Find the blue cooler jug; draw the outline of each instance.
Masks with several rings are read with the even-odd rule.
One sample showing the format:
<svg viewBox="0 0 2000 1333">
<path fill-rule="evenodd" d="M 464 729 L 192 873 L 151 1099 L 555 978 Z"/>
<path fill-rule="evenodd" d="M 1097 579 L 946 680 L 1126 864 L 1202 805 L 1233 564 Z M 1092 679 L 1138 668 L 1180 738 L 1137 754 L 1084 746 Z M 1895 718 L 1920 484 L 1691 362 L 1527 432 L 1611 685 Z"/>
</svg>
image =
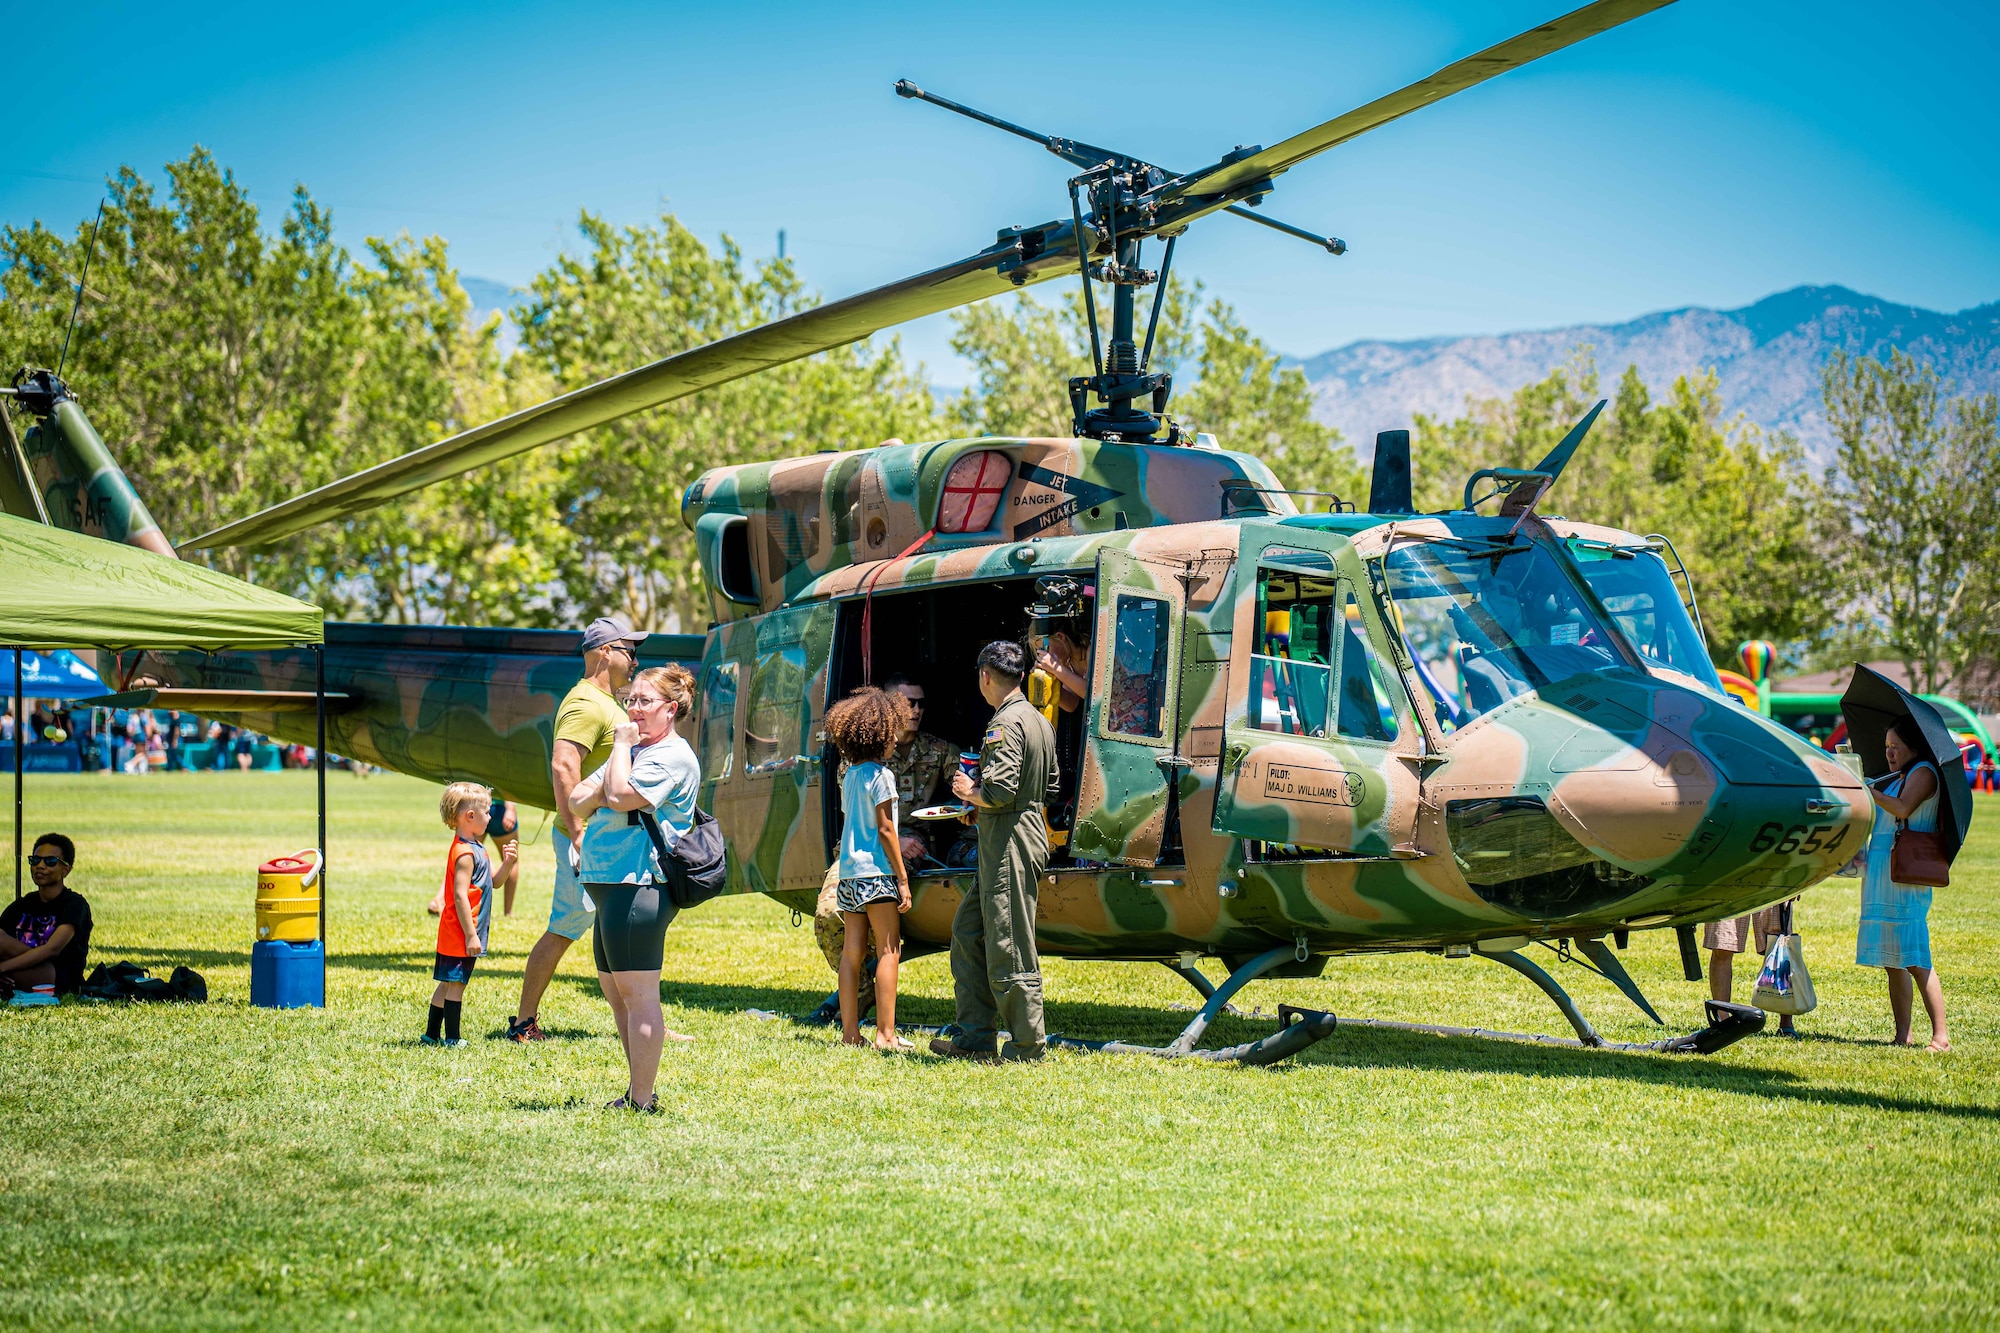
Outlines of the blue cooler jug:
<svg viewBox="0 0 2000 1333">
<path fill-rule="evenodd" d="M 322 941 L 264 941 L 253 944 L 251 962 L 251 1002 L 253 1006 L 273 1008 L 325 1007 L 325 957 Z"/>
</svg>

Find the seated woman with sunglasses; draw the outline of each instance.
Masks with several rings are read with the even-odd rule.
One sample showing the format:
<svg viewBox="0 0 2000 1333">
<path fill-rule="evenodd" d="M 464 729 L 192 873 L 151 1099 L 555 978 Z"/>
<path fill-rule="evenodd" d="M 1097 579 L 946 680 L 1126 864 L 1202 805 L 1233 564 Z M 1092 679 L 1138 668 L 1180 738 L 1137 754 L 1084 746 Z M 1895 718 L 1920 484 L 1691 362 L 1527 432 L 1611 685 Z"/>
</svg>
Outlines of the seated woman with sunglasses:
<svg viewBox="0 0 2000 1333">
<path fill-rule="evenodd" d="M 74 843 L 65 835 L 50 833 L 36 839 L 28 862 L 37 892 L 20 898 L 0 911 L 0 976 L 20 990 L 52 983 L 58 993 L 74 993 L 82 984 L 93 923 L 89 905 L 83 897 L 65 885 L 75 857 Z"/>
</svg>

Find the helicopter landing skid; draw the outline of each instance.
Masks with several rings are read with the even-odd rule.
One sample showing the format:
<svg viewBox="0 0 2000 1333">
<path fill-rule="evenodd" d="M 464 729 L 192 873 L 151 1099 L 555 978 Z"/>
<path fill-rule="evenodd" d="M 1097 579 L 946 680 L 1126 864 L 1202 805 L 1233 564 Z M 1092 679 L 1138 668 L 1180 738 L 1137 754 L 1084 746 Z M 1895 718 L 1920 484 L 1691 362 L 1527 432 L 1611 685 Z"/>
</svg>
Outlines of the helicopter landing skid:
<svg viewBox="0 0 2000 1333">
<path fill-rule="evenodd" d="M 1469 1028 L 1381 1019 L 1351 1018 L 1341 1020 L 1345 1025 L 1440 1035 L 1524 1042 L 1573 1048 L 1628 1052 L 1657 1052 L 1677 1054 L 1710 1054 L 1764 1029 L 1766 1015 L 1753 1007 L 1712 1000 L 1703 1002 L 1710 1025 L 1691 1034 L 1642 1043 L 1596 1041 L 1589 1044 L 1580 1039 L 1479 1028 Z"/>
<path fill-rule="evenodd" d="M 1481 1029 L 1461 1029 L 1379 1020 L 1347 1020 L 1351 1023 L 1454 1035 L 1473 1035 L 1622 1051 L 1655 1051 L 1675 1053 L 1711 1053 L 1762 1030 L 1767 1019 L 1761 1009 L 1712 1000 L 1704 1002 L 1708 1026 L 1694 1033 L 1647 1043 L 1611 1043 L 1598 1034 L 1559 983 L 1538 965 L 1515 952 L 1479 954 L 1527 976 L 1557 1005 L 1577 1033 L 1575 1040 L 1532 1034 L 1514 1034 Z M 1624 974 L 1621 967 L 1612 975 L 1615 979 Z M 1646 1004 L 1648 1015 L 1659 1021 Z M 1630 986 L 1628 993 L 1636 993 L 1636 986 Z"/>
<path fill-rule="evenodd" d="M 1242 987 L 1276 967 L 1296 958 L 1295 947 L 1287 944 L 1249 960 L 1218 987 L 1194 969 L 1165 964 L 1193 984 L 1205 996 L 1205 1004 L 1170 1046 L 1149 1047 L 1114 1041 L 1088 1041 L 1051 1034 L 1046 1041 L 1049 1047 L 1075 1051 L 1149 1054 L 1165 1058 L 1191 1058 L 1266 1066 L 1287 1058 L 1332 1035 L 1336 1025 L 1335 1015 L 1281 1004 L 1278 1011 L 1280 1030 L 1260 1040 L 1218 1050 L 1195 1050 L 1194 1045 L 1219 1013 L 1242 1015 L 1229 1001 Z M 840 1022 L 837 990 L 808 1014 L 790 1016 L 795 1023 L 823 1027 Z M 959 1032 L 956 1023 L 940 1026 L 898 1024 L 901 1031 L 951 1036 Z M 767 1020 L 784 1017 L 776 1012 L 751 1009 L 749 1015 Z"/>
<path fill-rule="evenodd" d="M 1209 984 L 1204 1005 L 1173 1042 L 1161 1048 L 1114 1041 L 1088 1041 L 1051 1035 L 1047 1044 L 1053 1048 L 1091 1052 L 1143 1054 L 1169 1059 L 1187 1058 L 1265 1066 L 1291 1057 L 1333 1034 L 1337 1020 L 1331 1013 L 1279 1005 L 1279 1031 L 1259 1040 L 1223 1049 L 1198 1050 L 1194 1047 L 1216 1016 L 1229 1009 L 1230 998 L 1251 981 L 1296 957 L 1294 945 L 1271 949 L 1243 964 L 1218 986 Z M 1190 969 L 1168 966 L 1193 982 Z"/>
</svg>

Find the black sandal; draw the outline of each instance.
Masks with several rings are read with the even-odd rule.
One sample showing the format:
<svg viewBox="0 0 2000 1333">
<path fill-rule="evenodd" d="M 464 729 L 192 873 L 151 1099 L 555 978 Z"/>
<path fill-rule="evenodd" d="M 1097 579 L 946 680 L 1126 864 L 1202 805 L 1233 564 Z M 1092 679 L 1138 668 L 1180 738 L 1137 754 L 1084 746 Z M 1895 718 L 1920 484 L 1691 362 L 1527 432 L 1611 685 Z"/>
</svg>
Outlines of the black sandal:
<svg viewBox="0 0 2000 1333">
<path fill-rule="evenodd" d="M 605 1105 L 605 1111 L 629 1111 L 637 1114 L 652 1115 L 659 1114 L 657 1090 L 650 1100 L 643 1105 L 633 1101 L 628 1088 L 627 1093 Z"/>
</svg>

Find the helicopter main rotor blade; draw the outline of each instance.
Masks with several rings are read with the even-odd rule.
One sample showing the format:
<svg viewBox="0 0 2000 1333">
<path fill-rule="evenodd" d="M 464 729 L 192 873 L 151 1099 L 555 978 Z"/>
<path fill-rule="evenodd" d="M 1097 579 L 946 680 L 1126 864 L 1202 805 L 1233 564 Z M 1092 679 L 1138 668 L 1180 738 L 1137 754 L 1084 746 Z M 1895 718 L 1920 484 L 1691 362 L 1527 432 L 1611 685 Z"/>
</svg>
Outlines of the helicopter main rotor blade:
<svg viewBox="0 0 2000 1333">
<path fill-rule="evenodd" d="M 266 546 L 313 525 L 371 508 L 421 488 L 576 433 L 731 380 L 860 340 L 884 328 L 1076 271 L 1075 248 L 1067 221 L 1034 230 L 1039 245 L 1025 258 L 1020 240 L 1009 240 L 963 260 L 751 329 L 590 385 L 371 467 L 190 540 L 182 549 Z"/>
<path fill-rule="evenodd" d="M 1600 0 L 1456 62 L 1422 80 L 1247 157 L 1206 171 L 1195 179 L 1167 186 L 1162 197 L 1215 197 L 1276 176 L 1311 157 L 1448 96 L 1670 4 L 1674 0 Z"/>
</svg>

